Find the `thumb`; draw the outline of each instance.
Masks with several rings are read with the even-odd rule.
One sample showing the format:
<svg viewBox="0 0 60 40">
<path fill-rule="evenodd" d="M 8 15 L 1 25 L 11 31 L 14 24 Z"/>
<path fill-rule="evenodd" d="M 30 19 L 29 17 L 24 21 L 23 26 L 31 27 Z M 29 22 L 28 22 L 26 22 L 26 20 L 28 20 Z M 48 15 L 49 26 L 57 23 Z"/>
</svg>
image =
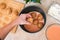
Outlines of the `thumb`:
<svg viewBox="0 0 60 40">
<path fill-rule="evenodd" d="M 25 21 L 25 24 L 32 24 L 29 22 Z"/>
</svg>

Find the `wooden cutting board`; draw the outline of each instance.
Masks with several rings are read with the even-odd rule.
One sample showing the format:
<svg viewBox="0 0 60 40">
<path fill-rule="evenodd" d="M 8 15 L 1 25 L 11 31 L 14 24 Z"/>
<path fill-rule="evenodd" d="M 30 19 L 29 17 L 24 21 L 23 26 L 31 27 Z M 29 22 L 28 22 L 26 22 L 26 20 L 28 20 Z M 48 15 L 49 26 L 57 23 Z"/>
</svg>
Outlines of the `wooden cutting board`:
<svg viewBox="0 0 60 40">
<path fill-rule="evenodd" d="M 19 14 L 22 10 L 24 8 L 24 4 L 19 2 L 17 2 L 13 0 L 0 0 L 0 28 L 1 28 L 8 24 L 17 18 Z M 15 33 L 17 29 L 17 25 L 14 26 L 16 27 L 12 29 L 12 32 Z"/>
</svg>

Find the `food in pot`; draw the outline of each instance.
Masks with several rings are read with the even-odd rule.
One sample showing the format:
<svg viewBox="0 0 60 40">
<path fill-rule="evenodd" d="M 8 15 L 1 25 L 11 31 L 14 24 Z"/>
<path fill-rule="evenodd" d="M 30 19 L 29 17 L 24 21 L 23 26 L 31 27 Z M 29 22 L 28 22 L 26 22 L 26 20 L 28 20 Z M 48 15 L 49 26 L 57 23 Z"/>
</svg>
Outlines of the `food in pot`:
<svg viewBox="0 0 60 40">
<path fill-rule="evenodd" d="M 32 18 L 35 18 L 36 17 L 36 13 L 34 12 L 30 12 L 30 16 L 31 14 Z"/>
<path fill-rule="evenodd" d="M 32 17 L 27 19 L 27 21 L 31 23 L 30 26 L 28 23 L 27 25 L 25 24 L 24 26 L 27 31 L 32 32 L 36 32 L 40 30 L 42 29 L 40 28 L 42 28 L 44 24 L 44 20 L 42 14 L 38 12 L 32 11 L 34 12 L 29 12 L 29 13 L 31 16 Z"/>
<path fill-rule="evenodd" d="M 41 29 L 36 26 L 38 25 L 34 25 L 33 24 L 29 25 L 24 25 L 25 29 L 30 32 L 36 32 L 40 30 Z"/>
<path fill-rule="evenodd" d="M 36 25 L 40 28 L 42 28 L 43 24 L 44 23 L 39 23 Z"/>
<path fill-rule="evenodd" d="M 43 18 L 42 14 L 39 14 L 37 18 L 39 19 L 37 20 L 42 20 Z"/>
<path fill-rule="evenodd" d="M 34 20 L 33 23 L 35 25 L 39 24 L 38 23 L 38 20 Z"/>
<path fill-rule="evenodd" d="M 33 18 L 31 17 L 26 19 L 28 20 L 27 21 L 31 23 L 33 23 Z"/>
</svg>

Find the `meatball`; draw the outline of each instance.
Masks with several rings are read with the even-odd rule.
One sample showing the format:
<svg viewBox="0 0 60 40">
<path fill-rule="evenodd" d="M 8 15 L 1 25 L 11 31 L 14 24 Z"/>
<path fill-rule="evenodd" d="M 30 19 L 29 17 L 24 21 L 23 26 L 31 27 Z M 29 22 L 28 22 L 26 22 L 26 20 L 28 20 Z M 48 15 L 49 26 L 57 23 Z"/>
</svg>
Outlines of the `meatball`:
<svg viewBox="0 0 60 40">
<path fill-rule="evenodd" d="M 38 23 L 38 25 L 37 26 L 41 29 L 43 27 L 43 23 Z"/>
<path fill-rule="evenodd" d="M 38 23 L 38 20 L 34 20 L 33 23 L 35 25 L 39 24 Z"/>
<path fill-rule="evenodd" d="M 38 20 L 42 20 L 43 18 L 42 14 L 38 14 Z"/>
<path fill-rule="evenodd" d="M 33 23 L 33 18 L 31 17 L 26 19 L 28 20 L 27 21 L 31 23 Z"/>
</svg>

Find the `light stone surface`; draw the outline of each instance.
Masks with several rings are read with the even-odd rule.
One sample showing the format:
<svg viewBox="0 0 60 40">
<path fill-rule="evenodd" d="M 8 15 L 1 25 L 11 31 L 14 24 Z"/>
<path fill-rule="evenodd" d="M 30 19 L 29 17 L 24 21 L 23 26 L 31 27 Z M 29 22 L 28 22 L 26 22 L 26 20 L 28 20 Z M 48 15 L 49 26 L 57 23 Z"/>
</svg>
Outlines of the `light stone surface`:
<svg viewBox="0 0 60 40">
<path fill-rule="evenodd" d="M 53 2 L 54 1 L 55 3 L 55 1 L 60 4 L 60 0 L 42 0 L 42 2 L 41 0 L 42 4 L 38 4 L 38 6 L 42 8 L 45 12 L 47 17 L 47 21 L 46 24 L 42 30 L 36 33 L 28 33 L 21 29 L 19 25 L 18 28 L 18 29 L 16 33 L 15 34 L 13 33 L 9 33 L 6 38 L 5 40 L 47 40 L 45 33 L 48 26 L 49 25 L 53 24 L 54 23 L 59 23 L 60 25 L 60 22 L 55 19 L 49 15 L 48 14 L 48 9 Z M 16 0 L 24 3 L 26 3 L 22 1 L 24 0 Z M 36 5 L 35 2 L 34 4 Z M 28 2 L 28 4 L 29 4 L 29 3 Z"/>
</svg>

